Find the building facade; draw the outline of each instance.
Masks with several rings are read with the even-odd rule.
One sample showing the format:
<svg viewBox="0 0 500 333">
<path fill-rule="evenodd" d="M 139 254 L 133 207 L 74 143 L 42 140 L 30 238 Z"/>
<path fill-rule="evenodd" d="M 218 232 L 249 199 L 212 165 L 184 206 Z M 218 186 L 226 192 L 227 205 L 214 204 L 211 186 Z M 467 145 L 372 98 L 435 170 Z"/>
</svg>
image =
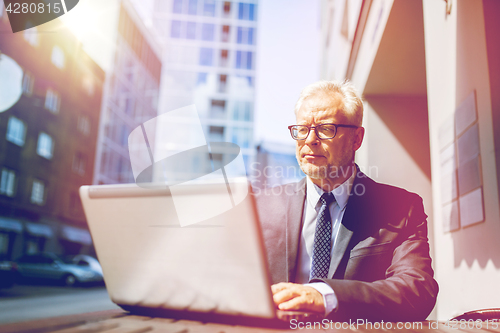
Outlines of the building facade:
<svg viewBox="0 0 500 333">
<path fill-rule="evenodd" d="M 12 260 L 23 254 L 47 251 L 62 254 L 93 253 L 92 241 L 89 233 L 78 192 L 79 186 L 91 183 L 93 176 L 93 169 L 104 77 L 104 72 L 82 49 L 77 39 L 56 20 L 50 23 L 13 34 L 2 2 L 0 12 L 0 63 L 10 59 L 20 68 L 21 80 L 8 82 L 10 86 L 20 85 L 21 94 L 18 101 L 0 114 L 0 258 Z M 7 76 L 0 74 L 0 80 L 7 80 Z"/>
<path fill-rule="evenodd" d="M 349 79 L 362 91 L 365 101 L 364 126 L 366 130 L 365 139 L 357 157 L 359 166 L 376 180 L 405 188 L 422 196 L 427 214 L 433 264 L 440 289 L 437 305 L 431 317 L 445 320 L 467 311 L 498 306 L 500 291 L 495 286 L 500 276 L 500 246 L 497 240 L 500 235 L 499 172 L 500 123 L 498 90 L 500 77 L 499 64 L 498 16 L 500 12 L 500 2 L 493 0 L 472 1 L 396 0 L 335 0 L 322 2 L 322 74 L 325 79 Z"/>
<path fill-rule="evenodd" d="M 156 0 L 152 17 L 153 27 L 159 36 L 164 51 L 159 113 L 163 113 L 192 104 L 196 105 L 204 130 L 207 141 L 223 141 L 236 143 L 242 150 L 247 169 L 255 154 L 253 135 L 253 112 L 255 92 L 257 17 L 257 1 L 248 0 L 243 2 L 208 0 Z"/>
<path fill-rule="evenodd" d="M 93 184 L 133 183 L 134 179 L 131 168 L 128 147 L 128 137 L 132 130 L 144 122 L 157 116 L 158 112 L 158 101 L 161 72 L 161 52 L 152 36 L 141 20 L 129 1 L 110 1 L 105 5 L 110 6 L 110 10 L 105 12 L 111 23 L 106 28 L 104 49 L 100 49 L 112 60 L 105 65 L 106 75 L 102 111 L 99 128 L 98 144 Z"/>
</svg>

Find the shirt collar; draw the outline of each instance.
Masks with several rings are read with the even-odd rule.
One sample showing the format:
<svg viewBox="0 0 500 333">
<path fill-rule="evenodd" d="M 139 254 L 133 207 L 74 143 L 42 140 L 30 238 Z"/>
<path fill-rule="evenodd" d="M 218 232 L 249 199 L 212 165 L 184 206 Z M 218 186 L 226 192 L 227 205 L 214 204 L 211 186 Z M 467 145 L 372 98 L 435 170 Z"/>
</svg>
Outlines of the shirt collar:
<svg viewBox="0 0 500 333">
<path fill-rule="evenodd" d="M 355 178 L 356 172 L 352 172 L 354 173 L 345 181 L 341 185 L 334 189 L 331 193 L 333 193 L 336 201 L 340 208 L 340 209 L 344 209 L 347 203 L 352 186 Z M 308 203 L 315 207 L 318 203 L 322 194 L 325 193 L 322 189 L 313 183 L 309 177 L 307 177 L 306 194 Z"/>
</svg>

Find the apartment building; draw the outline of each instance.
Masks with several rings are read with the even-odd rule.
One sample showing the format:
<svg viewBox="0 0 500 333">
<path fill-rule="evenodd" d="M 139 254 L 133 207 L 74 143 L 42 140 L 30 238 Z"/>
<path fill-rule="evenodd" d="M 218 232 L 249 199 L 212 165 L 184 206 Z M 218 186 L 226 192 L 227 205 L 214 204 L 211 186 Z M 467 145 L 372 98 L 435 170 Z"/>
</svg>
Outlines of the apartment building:
<svg viewBox="0 0 500 333">
<path fill-rule="evenodd" d="M 258 21 L 257 12 L 257 1 L 246 1 L 242 2 L 207 0 L 156 0 L 152 17 L 153 27 L 159 36 L 164 51 L 163 58 L 162 83 L 159 104 L 159 114 L 189 105 L 195 104 L 199 113 L 207 141 L 225 141 L 235 143 L 241 148 L 247 169 L 255 154 L 253 135 L 253 113 L 255 93 L 256 55 L 257 50 L 256 43 Z M 243 175 L 245 170 L 239 170 Z"/>
<path fill-rule="evenodd" d="M 13 103 L 0 111 L 0 258 L 14 259 L 24 253 L 47 251 L 63 254 L 92 253 L 92 243 L 78 193 L 79 187 L 92 181 L 104 77 L 104 72 L 82 49 L 77 39 L 58 20 L 13 34 L 2 3 L 0 7 L 0 61 L 4 70 L 0 77 L 9 88 Z"/>
</svg>

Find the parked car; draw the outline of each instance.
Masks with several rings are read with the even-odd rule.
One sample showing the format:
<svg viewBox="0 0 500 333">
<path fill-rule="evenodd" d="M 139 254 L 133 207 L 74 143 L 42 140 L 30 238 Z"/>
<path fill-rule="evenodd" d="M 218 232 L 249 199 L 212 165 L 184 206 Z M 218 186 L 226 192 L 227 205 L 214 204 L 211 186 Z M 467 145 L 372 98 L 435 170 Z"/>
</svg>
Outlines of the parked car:
<svg viewBox="0 0 500 333">
<path fill-rule="evenodd" d="M 27 279 L 42 279 L 59 281 L 67 286 L 72 286 L 79 284 L 94 282 L 102 282 L 103 280 L 102 274 L 88 266 L 84 266 L 78 265 L 71 261 L 63 261 L 62 259 L 51 253 L 41 253 L 39 254 L 25 255 L 21 257 L 16 261 L 20 277 Z"/>
<path fill-rule="evenodd" d="M 0 288 L 8 288 L 12 286 L 16 281 L 17 280 L 18 268 L 17 264 L 13 262 L 9 261 L 0 261 Z"/>
<path fill-rule="evenodd" d="M 80 266 L 85 266 L 89 267 L 95 271 L 100 273 L 102 275 L 103 273 L 102 268 L 98 260 L 92 256 L 81 254 L 77 255 L 76 255 L 71 258 L 72 262 Z"/>
</svg>

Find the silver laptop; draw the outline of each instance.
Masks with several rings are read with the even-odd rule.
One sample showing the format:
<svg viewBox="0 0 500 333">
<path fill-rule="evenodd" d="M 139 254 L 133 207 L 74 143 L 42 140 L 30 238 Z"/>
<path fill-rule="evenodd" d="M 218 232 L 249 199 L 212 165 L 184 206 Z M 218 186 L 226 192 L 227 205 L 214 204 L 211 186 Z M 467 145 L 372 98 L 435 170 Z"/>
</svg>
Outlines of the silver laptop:
<svg viewBox="0 0 500 333">
<path fill-rule="evenodd" d="M 180 316 L 185 313 L 205 316 L 209 320 L 216 315 L 272 320 L 278 318 L 288 320 L 309 315 L 304 313 L 277 311 L 273 303 L 266 257 L 254 199 L 246 178 L 239 183 L 183 184 L 170 188 L 159 186 L 140 187 L 135 184 L 84 186 L 80 187 L 80 194 L 98 258 L 101 263 L 108 292 L 112 301 L 126 310 L 152 315 Z"/>
</svg>

